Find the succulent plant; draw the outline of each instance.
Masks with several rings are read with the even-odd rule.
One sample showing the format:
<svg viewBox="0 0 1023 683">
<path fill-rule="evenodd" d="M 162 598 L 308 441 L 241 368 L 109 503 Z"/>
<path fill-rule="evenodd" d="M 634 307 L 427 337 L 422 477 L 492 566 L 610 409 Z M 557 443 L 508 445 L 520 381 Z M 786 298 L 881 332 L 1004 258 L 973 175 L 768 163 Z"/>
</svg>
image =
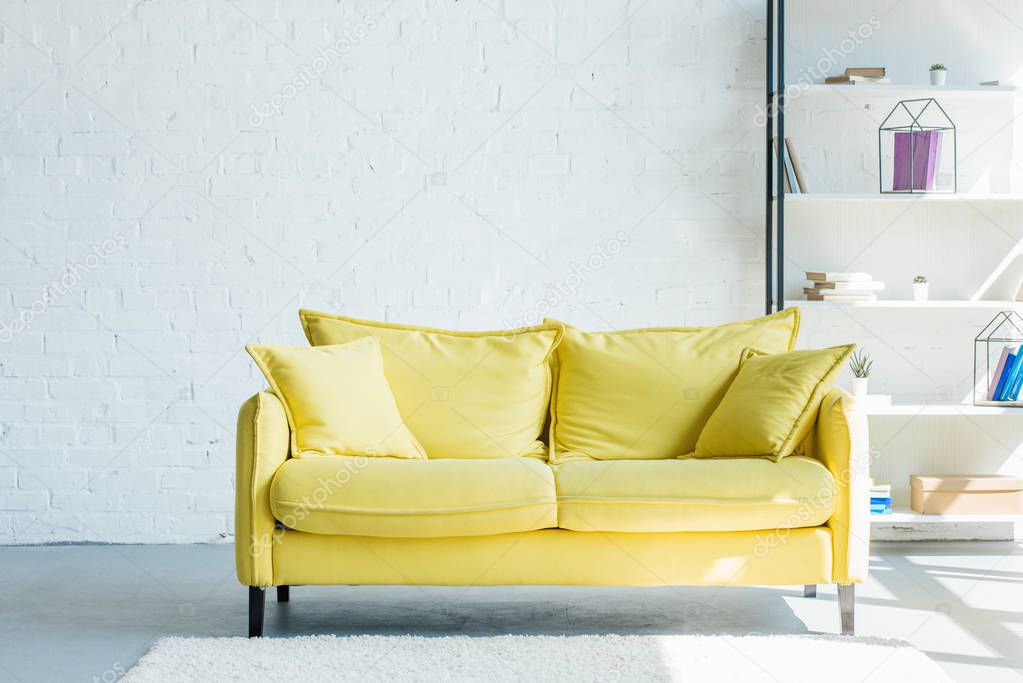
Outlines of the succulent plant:
<svg viewBox="0 0 1023 683">
<path fill-rule="evenodd" d="M 930 70 L 933 71 L 945 71 L 946 67 L 942 64 L 940 63 L 936 63 L 931 65 Z"/>
<path fill-rule="evenodd" d="M 849 362 L 849 366 L 855 378 L 868 378 L 871 372 L 873 361 L 865 351 L 854 352 Z"/>
<path fill-rule="evenodd" d="M 915 284 L 923 284 L 928 283 L 928 278 L 927 280 L 926 276 L 920 275 L 918 275 L 914 277 L 913 282 Z"/>
</svg>

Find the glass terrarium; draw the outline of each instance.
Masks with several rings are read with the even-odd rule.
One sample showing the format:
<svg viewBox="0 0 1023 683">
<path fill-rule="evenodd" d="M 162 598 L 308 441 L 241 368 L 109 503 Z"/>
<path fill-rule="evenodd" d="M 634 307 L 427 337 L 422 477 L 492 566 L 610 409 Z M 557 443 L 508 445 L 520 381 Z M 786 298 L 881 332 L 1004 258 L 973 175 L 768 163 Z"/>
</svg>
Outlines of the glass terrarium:
<svg viewBox="0 0 1023 683">
<path fill-rule="evenodd" d="M 956 128 L 941 105 L 932 98 L 899 101 L 878 129 L 880 193 L 953 193 L 957 191 L 957 175 Z"/>
<path fill-rule="evenodd" d="M 1023 388 L 1023 358 L 1017 360 L 1023 345 L 1023 318 L 1014 311 L 1000 311 L 974 339 L 974 366 L 973 405 L 1023 407 L 1020 393 Z"/>
</svg>

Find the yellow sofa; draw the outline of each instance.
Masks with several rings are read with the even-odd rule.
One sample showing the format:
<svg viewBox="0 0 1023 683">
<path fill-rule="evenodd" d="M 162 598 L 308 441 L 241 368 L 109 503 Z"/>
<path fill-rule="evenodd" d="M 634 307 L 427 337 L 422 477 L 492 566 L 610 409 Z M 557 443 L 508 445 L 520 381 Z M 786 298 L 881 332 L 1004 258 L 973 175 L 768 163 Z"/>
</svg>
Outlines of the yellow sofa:
<svg viewBox="0 0 1023 683">
<path fill-rule="evenodd" d="M 271 392 L 259 392 L 240 407 L 237 435 L 236 563 L 239 582 L 249 587 L 249 636 L 262 635 L 265 587 L 276 586 L 279 602 L 288 600 L 290 585 L 376 584 L 397 585 L 805 585 L 806 595 L 815 595 L 817 583 L 838 583 L 842 633 L 853 633 L 853 584 L 865 580 L 868 560 L 868 452 L 865 423 L 846 393 L 833 389 L 821 403 L 814 427 L 797 452 L 778 461 L 766 458 L 627 460 L 569 460 L 553 464 L 536 457 L 414 460 L 342 456 L 290 458 L 290 426 L 280 400 Z"/>
</svg>

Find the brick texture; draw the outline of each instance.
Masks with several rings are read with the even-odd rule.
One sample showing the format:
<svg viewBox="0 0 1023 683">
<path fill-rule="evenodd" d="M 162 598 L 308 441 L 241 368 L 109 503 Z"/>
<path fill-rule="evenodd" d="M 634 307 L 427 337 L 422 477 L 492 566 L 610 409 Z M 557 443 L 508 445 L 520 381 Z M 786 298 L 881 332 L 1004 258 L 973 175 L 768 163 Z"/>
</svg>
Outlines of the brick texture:
<svg viewBox="0 0 1023 683">
<path fill-rule="evenodd" d="M 304 343 L 295 310 L 301 305 L 370 318 L 470 329 L 529 323 L 551 314 L 588 328 L 712 323 L 762 312 L 761 136 L 753 121 L 760 98 L 763 33 L 760 4 L 691 1 L 518 3 L 436 0 L 420 3 L 250 0 L 242 3 L 42 0 L 5 6 L 0 30 L 0 543 L 214 541 L 232 531 L 234 422 L 239 403 L 265 385 L 241 347 L 247 342 Z"/>
</svg>

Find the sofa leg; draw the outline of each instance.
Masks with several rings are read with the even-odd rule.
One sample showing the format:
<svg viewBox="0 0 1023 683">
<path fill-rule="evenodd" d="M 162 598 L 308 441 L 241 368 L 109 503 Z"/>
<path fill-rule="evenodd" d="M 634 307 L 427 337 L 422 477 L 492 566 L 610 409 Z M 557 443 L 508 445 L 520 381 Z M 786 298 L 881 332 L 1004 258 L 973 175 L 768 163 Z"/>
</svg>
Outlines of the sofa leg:
<svg viewBox="0 0 1023 683">
<path fill-rule="evenodd" d="M 838 600 L 840 609 L 841 625 L 841 635 L 855 635 L 854 615 L 855 603 L 855 593 L 853 584 L 838 584 Z"/>
<path fill-rule="evenodd" d="M 817 584 L 805 584 L 804 587 L 804 597 L 811 598 L 816 598 L 817 594 Z"/>
<path fill-rule="evenodd" d="M 249 586 L 249 622 L 248 637 L 262 637 L 263 633 L 265 590 L 262 588 Z"/>
<path fill-rule="evenodd" d="M 276 590 L 277 596 L 277 602 L 290 602 L 290 586 L 283 585 L 281 586 L 277 586 Z"/>
</svg>

